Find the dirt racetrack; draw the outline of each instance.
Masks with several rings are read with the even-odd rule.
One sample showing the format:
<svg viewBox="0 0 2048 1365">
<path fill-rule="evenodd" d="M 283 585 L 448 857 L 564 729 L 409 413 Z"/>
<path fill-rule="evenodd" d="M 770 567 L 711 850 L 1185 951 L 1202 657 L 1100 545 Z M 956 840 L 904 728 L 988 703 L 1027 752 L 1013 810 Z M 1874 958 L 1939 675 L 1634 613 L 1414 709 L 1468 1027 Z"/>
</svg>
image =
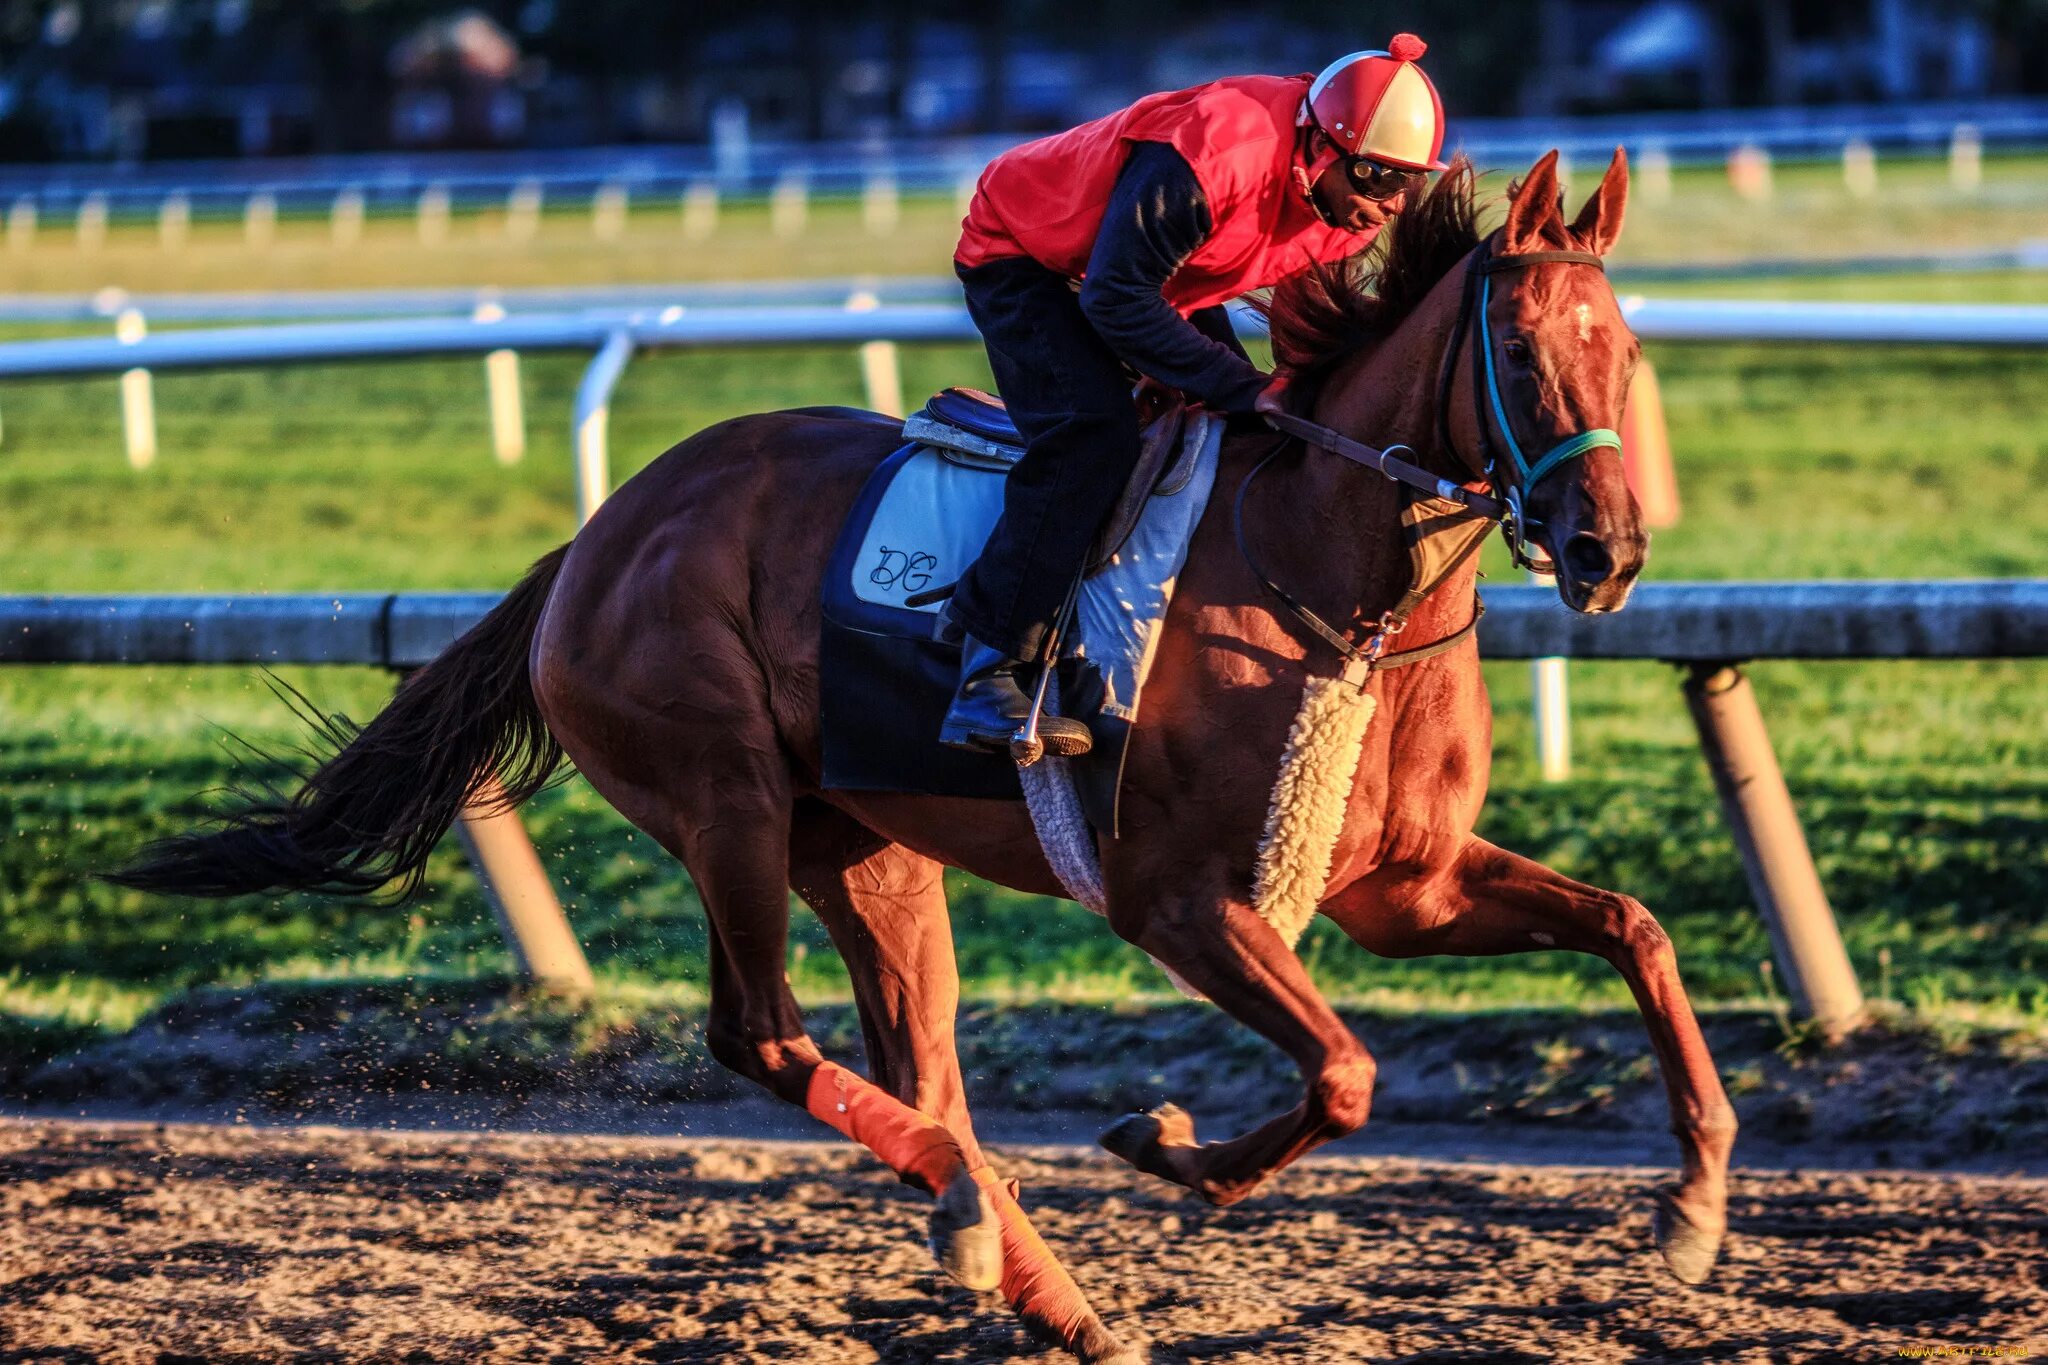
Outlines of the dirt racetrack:
<svg viewBox="0 0 2048 1365">
<path fill-rule="evenodd" d="M 941 1280 L 922 1247 L 925 1201 L 846 1145 L 585 1137 L 522 1137 L 8 1121 L 0 1125 L 0 1359 L 44 1361 L 463 1360 L 980 1361 L 1040 1356 L 1004 1309 Z M 1161 1361 L 1873 1361 L 1938 1350 L 2015 1356 L 2048 1348 L 2048 1181 L 1896 1174 L 1742 1173 L 1735 1184 L 1728 1252 L 1709 1286 L 1687 1291 L 1663 1273 L 1647 1240 L 1650 1172 L 1338 1158 L 1304 1164 L 1250 1204 L 1217 1212 L 1095 1156 L 1059 1149 L 1008 1151 L 998 1164 L 1024 1181 L 1026 1206 L 1110 1322 Z"/>
</svg>

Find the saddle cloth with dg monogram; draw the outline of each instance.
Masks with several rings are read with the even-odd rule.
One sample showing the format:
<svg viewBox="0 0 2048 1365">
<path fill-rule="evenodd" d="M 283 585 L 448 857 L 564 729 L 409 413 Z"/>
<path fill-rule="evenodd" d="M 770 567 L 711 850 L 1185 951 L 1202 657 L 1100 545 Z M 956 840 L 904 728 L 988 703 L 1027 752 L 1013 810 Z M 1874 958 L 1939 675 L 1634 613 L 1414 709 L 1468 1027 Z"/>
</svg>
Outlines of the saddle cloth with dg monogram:
<svg viewBox="0 0 2048 1365">
<path fill-rule="evenodd" d="M 997 401 L 972 391 L 948 390 L 904 424 L 905 443 L 872 473 L 841 531 L 824 583 L 822 657 L 825 787 L 1019 799 L 1017 772 L 1007 757 L 948 750 L 936 738 L 959 675 L 959 646 L 935 638 L 942 601 L 910 605 L 906 598 L 956 582 L 979 553 L 1002 510 L 1004 476 L 1021 453 L 1019 439 Z M 1124 748 L 1187 547 L 1212 490 L 1225 423 L 1216 416 L 1191 410 L 1160 431 L 1137 473 L 1151 495 L 1129 495 L 1111 521 L 1092 573 L 1083 580 L 1060 671 L 1061 713 L 1091 725 L 1095 750 L 1074 764 L 1076 785 L 1091 823 L 1111 834 Z"/>
</svg>

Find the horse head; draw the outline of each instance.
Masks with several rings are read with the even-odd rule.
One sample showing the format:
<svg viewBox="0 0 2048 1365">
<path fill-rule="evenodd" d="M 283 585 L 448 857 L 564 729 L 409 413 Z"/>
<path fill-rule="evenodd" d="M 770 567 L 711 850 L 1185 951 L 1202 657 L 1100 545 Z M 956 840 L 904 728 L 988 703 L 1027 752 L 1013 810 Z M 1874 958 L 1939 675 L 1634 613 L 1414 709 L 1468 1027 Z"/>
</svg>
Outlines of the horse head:
<svg viewBox="0 0 2048 1365">
<path fill-rule="evenodd" d="M 1491 452 L 1491 478 L 1521 508 L 1521 531 L 1549 555 L 1561 598 L 1574 611 L 1602 614 L 1622 607 L 1647 557 L 1648 539 L 1626 480 L 1618 437 L 1623 407 L 1640 349 L 1599 262 L 1620 234 L 1627 191 L 1626 155 L 1618 148 L 1598 188 L 1570 223 L 1563 216 L 1555 150 L 1544 156 L 1512 190 L 1509 211 L 1490 256 L 1473 267 L 1484 272 L 1471 344 L 1479 351 L 1470 372 L 1479 449 Z"/>
</svg>

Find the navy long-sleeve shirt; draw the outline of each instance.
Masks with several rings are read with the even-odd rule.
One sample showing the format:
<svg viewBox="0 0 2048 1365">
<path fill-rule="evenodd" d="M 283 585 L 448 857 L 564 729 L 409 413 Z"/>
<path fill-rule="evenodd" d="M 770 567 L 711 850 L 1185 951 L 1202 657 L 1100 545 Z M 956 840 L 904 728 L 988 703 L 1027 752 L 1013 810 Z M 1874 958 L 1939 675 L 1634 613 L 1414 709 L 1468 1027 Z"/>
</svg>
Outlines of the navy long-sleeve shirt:
<svg viewBox="0 0 2048 1365">
<path fill-rule="evenodd" d="M 1219 304 L 1184 317 L 1161 295 L 1166 282 L 1209 236 L 1214 227 L 1207 200 L 1191 167 L 1179 153 L 1164 143 L 1137 142 L 1120 172 L 1094 245 L 1078 299 L 1085 315 L 1114 352 L 1140 372 L 1227 413 L 1251 413 L 1268 377 L 1252 364 L 1235 335 L 1224 307 Z"/>
</svg>

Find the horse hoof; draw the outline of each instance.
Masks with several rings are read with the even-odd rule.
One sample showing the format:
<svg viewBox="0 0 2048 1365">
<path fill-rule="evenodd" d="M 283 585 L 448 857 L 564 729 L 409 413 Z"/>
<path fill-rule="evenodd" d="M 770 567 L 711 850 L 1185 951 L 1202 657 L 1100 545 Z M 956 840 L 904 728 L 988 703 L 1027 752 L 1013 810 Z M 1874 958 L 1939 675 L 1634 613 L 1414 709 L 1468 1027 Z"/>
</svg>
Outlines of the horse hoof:
<svg viewBox="0 0 2048 1365">
<path fill-rule="evenodd" d="M 950 1182 L 931 1214 L 929 1244 L 937 1263 L 951 1278 L 972 1291 L 985 1292 L 999 1288 L 1003 1268 L 1000 1226 L 994 1205 L 973 1179 L 963 1174 Z"/>
<path fill-rule="evenodd" d="M 1688 1218 L 1667 1192 L 1657 1194 L 1653 1225 L 1653 1236 L 1668 1268 L 1677 1279 L 1688 1286 L 1702 1284 L 1709 1278 L 1720 1249 L 1721 1234 L 1701 1228 Z"/>
<path fill-rule="evenodd" d="M 1169 1146 L 1194 1146 L 1194 1129 L 1190 1116 L 1176 1104 L 1165 1103 L 1150 1111 L 1132 1113 L 1119 1120 L 1099 1136 L 1099 1145 L 1143 1172 L 1166 1175 L 1162 1167 L 1162 1149 Z"/>
<path fill-rule="evenodd" d="M 1147 1358 L 1145 1353 L 1124 1343 L 1106 1327 L 1096 1323 L 1086 1327 L 1072 1348 L 1078 1359 L 1091 1365 L 1145 1365 Z"/>
</svg>

